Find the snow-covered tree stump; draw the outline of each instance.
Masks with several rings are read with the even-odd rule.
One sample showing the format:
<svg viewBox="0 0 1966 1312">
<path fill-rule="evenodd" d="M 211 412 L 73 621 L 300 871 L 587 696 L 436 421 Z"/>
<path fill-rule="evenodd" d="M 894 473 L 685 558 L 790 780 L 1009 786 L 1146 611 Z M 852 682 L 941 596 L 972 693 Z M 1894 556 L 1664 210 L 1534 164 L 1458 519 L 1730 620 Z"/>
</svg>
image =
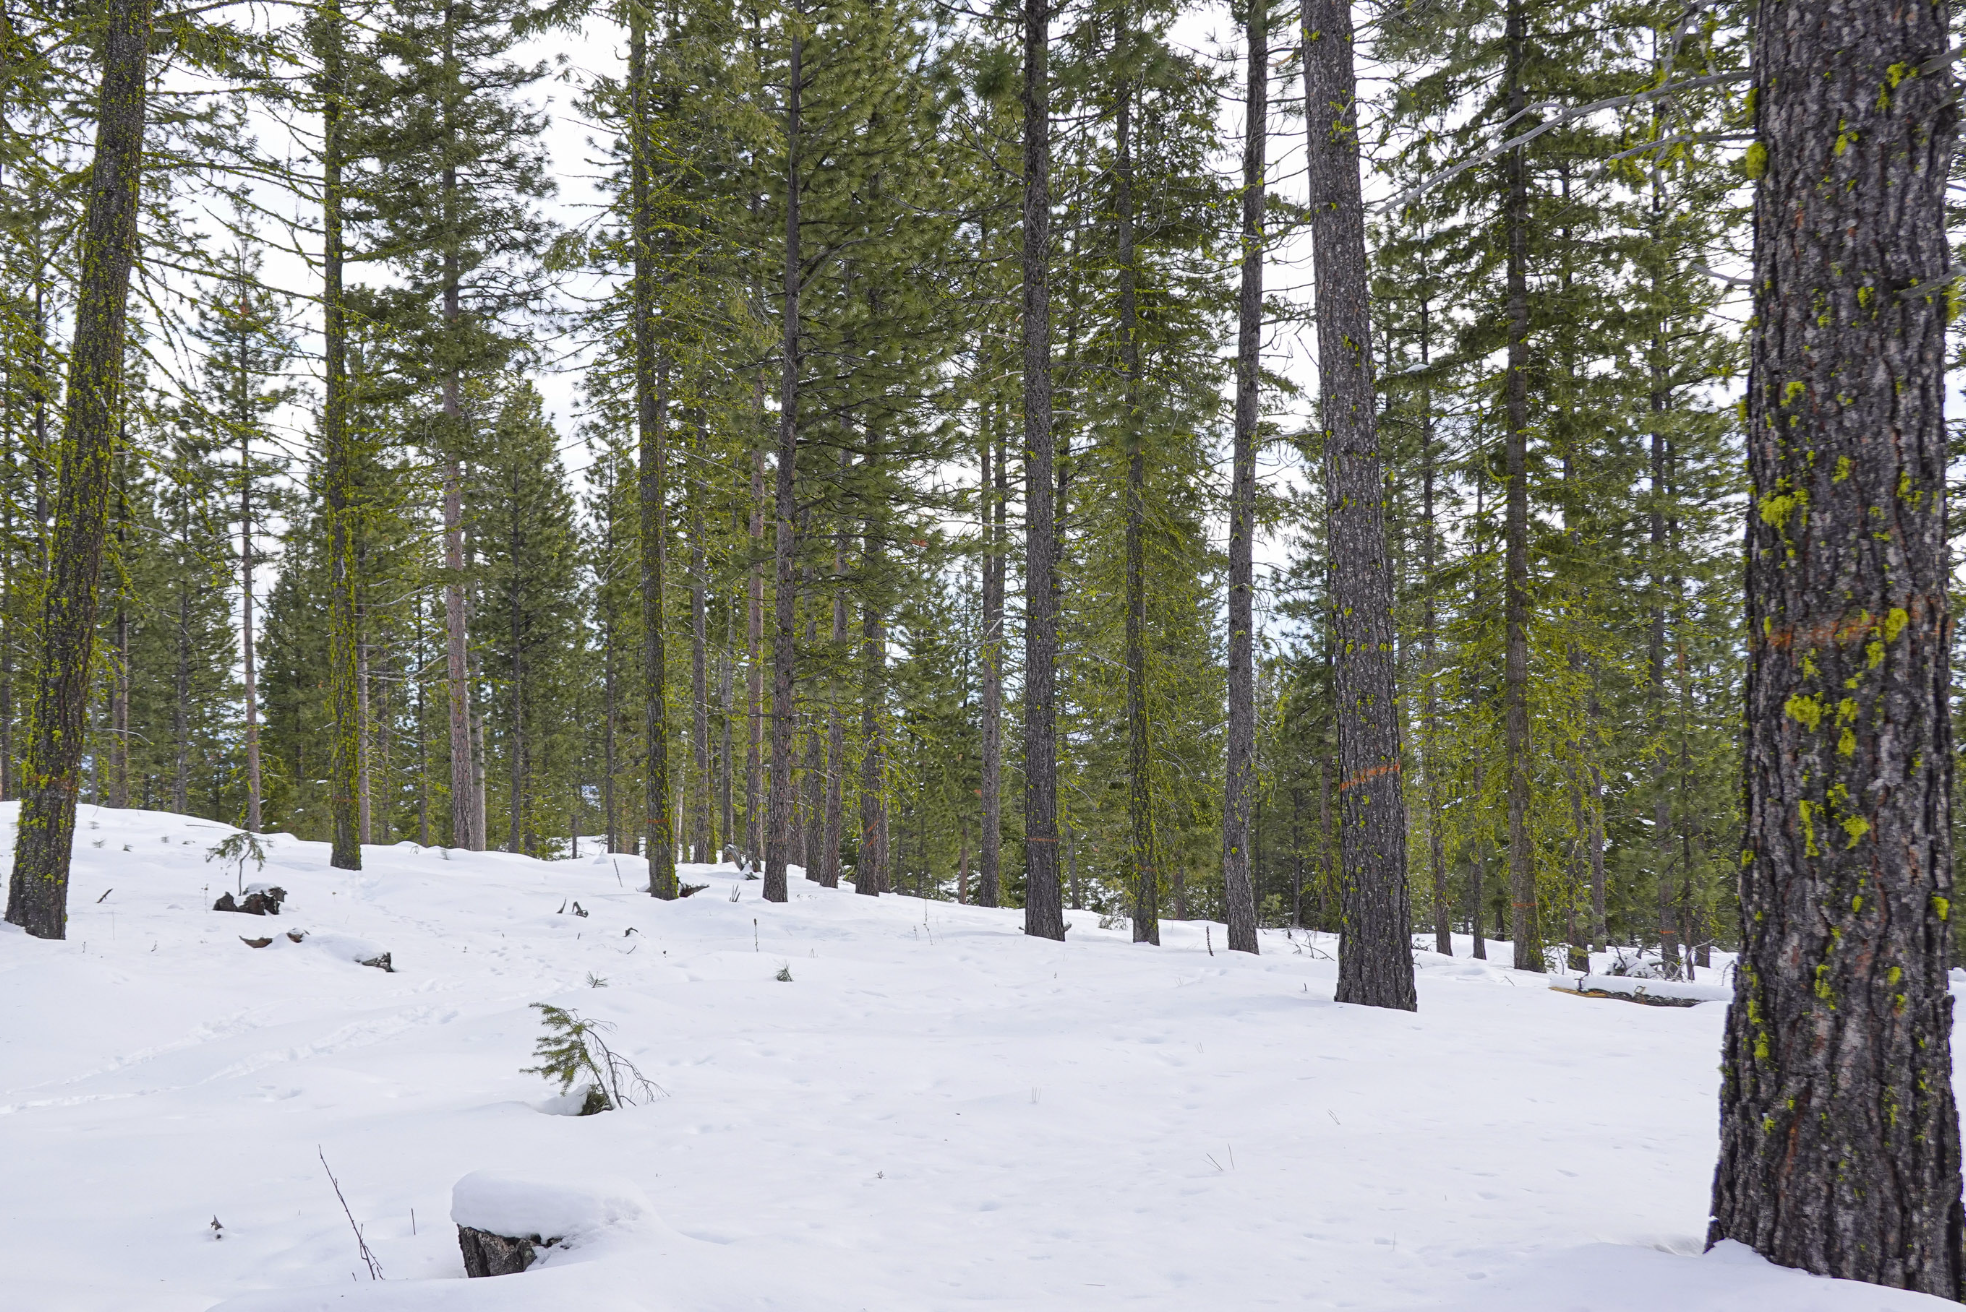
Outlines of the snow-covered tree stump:
<svg viewBox="0 0 1966 1312">
<path fill-rule="evenodd" d="M 544 1256 L 540 1250 L 554 1247 L 556 1254 L 591 1248 L 612 1233 L 643 1226 L 653 1214 L 639 1188 L 623 1180 L 593 1180 L 576 1183 L 545 1181 L 492 1172 L 474 1172 L 454 1186 L 451 1219 L 457 1227 L 466 1274 L 471 1277 L 522 1274 Z"/>
<path fill-rule="evenodd" d="M 525 1271 L 534 1261 L 536 1248 L 549 1246 L 557 1240 L 542 1239 L 539 1235 L 520 1237 L 503 1236 L 465 1225 L 458 1225 L 459 1241 L 467 1277 L 480 1277 L 516 1274 Z"/>
</svg>

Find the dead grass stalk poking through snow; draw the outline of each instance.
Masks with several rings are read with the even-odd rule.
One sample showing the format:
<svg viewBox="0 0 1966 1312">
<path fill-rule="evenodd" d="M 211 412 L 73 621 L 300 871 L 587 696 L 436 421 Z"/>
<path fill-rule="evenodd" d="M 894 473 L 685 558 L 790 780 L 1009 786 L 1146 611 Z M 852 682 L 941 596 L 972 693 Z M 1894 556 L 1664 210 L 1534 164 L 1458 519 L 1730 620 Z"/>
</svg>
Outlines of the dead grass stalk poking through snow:
<svg viewBox="0 0 1966 1312">
<path fill-rule="evenodd" d="M 366 1243 L 361 1226 L 354 1219 L 337 1180 L 325 1159 L 324 1151 L 317 1144 L 317 1152 L 338 1199 L 357 1239 L 359 1253 L 373 1280 L 380 1281 L 383 1277 L 379 1262 Z"/>
</svg>

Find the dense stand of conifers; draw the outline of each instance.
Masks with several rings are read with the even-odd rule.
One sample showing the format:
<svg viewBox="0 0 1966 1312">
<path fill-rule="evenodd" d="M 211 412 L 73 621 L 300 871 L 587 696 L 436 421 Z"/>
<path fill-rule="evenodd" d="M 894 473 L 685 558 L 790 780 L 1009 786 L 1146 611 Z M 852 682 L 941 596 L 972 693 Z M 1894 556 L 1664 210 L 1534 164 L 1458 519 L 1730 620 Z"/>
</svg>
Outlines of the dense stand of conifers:
<svg viewBox="0 0 1966 1312">
<path fill-rule="evenodd" d="M 55 550 L 67 336 L 87 306 L 85 224 L 103 34 L 60 9 L 22 11 L 8 31 L 5 406 L 0 416 L 0 788 L 20 795 L 42 603 L 98 576 L 90 697 L 76 696 L 71 788 L 107 804 L 167 807 L 334 840 L 344 863 L 368 840 L 563 852 L 572 833 L 623 850 L 745 854 L 777 889 L 786 863 L 862 887 L 1025 906 L 1053 934 L 1071 909 L 1123 913 L 1151 940 L 1159 914 L 1226 918 L 1241 949 L 1259 922 L 1337 928 L 1344 914 L 1339 833 L 1366 825 L 1373 857 L 1387 928 L 1511 936 L 1528 966 L 1551 944 L 1638 943 L 1696 954 L 1732 933 L 1724 895 L 1737 826 L 1739 335 L 1721 296 L 1746 247 L 1740 86 L 1745 16 L 1727 8 L 1445 5 L 1376 10 L 1362 37 L 1377 62 L 1357 129 L 1303 105 L 1351 103 L 1348 15 L 1261 6 L 1211 15 L 1221 44 L 1196 51 L 1169 34 L 1200 13 L 1155 0 L 965 13 L 920 3 L 576 8 L 409 1 L 295 11 L 287 28 L 158 13 L 121 408 L 90 501 L 104 518 L 101 565 Z M 1265 366 L 1314 313 L 1329 383 L 1321 408 Z M 591 168 L 555 179 L 542 146 L 548 93 L 590 128 Z M 1666 78 L 1696 86 L 1609 107 L 1494 150 L 1569 106 L 1646 90 Z M 577 412 L 556 429 L 529 379 L 573 366 Z M 566 46 L 583 24 L 582 75 L 565 81 L 526 51 Z M 1317 303 L 1262 287 L 1319 255 Z M 1355 742 L 1339 732 L 1338 704 L 1363 708 Z"/>
<path fill-rule="evenodd" d="M 1150 942 L 1163 915 L 1226 919 L 1229 948 L 1254 951 L 1259 923 L 1343 928 L 1338 1000 L 1412 1008 L 1411 939 L 1506 938 L 1525 971 L 1616 942 L 1649 948 L 1671 974 L 1740 948 L 1713 1230 L 1799 1266 L 1956 1295 L 1960 1286 L 1959 1142 L 1949 1083 L 1950 714 L 1943 398 L 1954 287 L 1944 218 L 1955 100 L 1943 7 L 1815 0 L 1425 0 L 1197 9 L 1173 0 L 777 0 L 751 5 L 418 0 L 212 11 L 109 0 L 79 8 L 27 2 L 0 20 L 0 793 L 24 800 L 7 918 L 59 938 L 76 801 L 165 807 L 332 840 L 336 865 L 395 840 L 557 855 L 585 841 L 649 856 L 649 892 L 677 896 L 676 861 L 737 854 L 782 901 L 792 865 L 820 883 L 1024 908 L 1028 933 L 1062 938 L 1069 913 L 1123 915 Z M 549 89 L 589 128 L 589 167 L 556 180 L 542 142 Z M 1318 348 L 1315 401 L 1263 365 L 1298 331 Z M 564 430 L 548 418 L 535 380 L 574 369 L 582 402 Z M 1264 272 L 1310 254 L 1315 296 L 1265 295 Z"/>
</svg>

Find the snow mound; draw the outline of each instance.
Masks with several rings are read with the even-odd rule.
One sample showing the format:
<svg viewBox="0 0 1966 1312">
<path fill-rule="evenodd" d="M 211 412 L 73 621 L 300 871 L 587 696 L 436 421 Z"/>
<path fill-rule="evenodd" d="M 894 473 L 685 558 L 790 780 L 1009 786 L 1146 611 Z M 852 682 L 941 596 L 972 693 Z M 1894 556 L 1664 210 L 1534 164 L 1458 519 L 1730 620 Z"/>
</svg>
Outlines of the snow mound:
<svg viewBox="0 0 1966 1312">
<path fill-rule="evenodd" d="M 539 1236 L 567 1243 L 610 1229 L 635 1227 L 648 1220 L 654 1212 L 642 1190 L 629 1181 L 602 1177 L 578 1183 L 549 1182 L 501 1172 L 478 1171 L 461 1178 L 453 1188 L 451 1218 L 455 1224 L 507 1237 Z"/>
<path fill-rule="evenodd" d="M 334 960 L 367 965 L 390 956 L 388 950 L 368 939 L 332 931 L 314 931 L 297 928 L 275 929 L 270 927 L 264 937 L 269 939 L 261 951 L 302 951 L 312 954 L 323 954 Z"/>
</svg>

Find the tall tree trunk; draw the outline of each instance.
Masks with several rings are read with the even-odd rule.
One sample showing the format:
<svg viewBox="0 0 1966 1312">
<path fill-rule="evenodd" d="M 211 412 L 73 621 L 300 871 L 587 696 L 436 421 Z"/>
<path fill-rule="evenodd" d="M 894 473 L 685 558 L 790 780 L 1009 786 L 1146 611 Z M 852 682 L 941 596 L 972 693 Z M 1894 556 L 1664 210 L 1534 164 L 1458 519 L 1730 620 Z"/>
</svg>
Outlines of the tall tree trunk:
<svg viewBox="0 0 1966 1312">
<path fill-rule="evenodd" d="M 18 639 L 17 616 L 18 593 L 14 557 L 10 552 L 4 559 L 4 578 L 0 578 L 0 800 L 11 800 L 15 797 L 14 750 L 14 648 Z M 14 541 L 14 520 L 10 497 L 0 506 L 0 534 L 8 542 Z M 12 485 L 16 462 L 10 432 L 6 453 L 8 481 Z M 123 617 L 122 591 L 119 586 L 118 621 Z M 120 740 L 112 736 L 112 762 Z"/>
<path fill-rule="evenodd" d="M 508 751 L 509 810 L 507 851 L 517 854 L 523 850 L 525 797 L 525 727 L 526 693 L 523 645 L 523 617 L 516 577 L 507 584 L 507 621 L 512 663 L 510 696 L 511 718 Z M 515 488 L 508 553 L 516 568 L 523 549 L 517 518 L 517 497 Z"/>
<path fill-rule="evenodd" d="M 1000 874 L 1002 773 L 1002 674 L 1004 649 L 1005 546 L 1003 515 L 1008 483 L 1002 467 L 1005 452 L 1001 433 L 1002 409 L 993 397 L 983 407 L 979 494 L 984 552 L 982 572 L 981 728 L 979 873 L 978 904 L 991 908 L 999 905 L 1001 895 Z"/>
<path fill-rule="evenodd" d="M 129 775 L 130 695 L 130 632 L 127 598 L 119 592 L 115 623 L 116 665 L 113 672 L 111 717 L 112 747 L 110 805 L 120 808 L 128 807 L 130 802 Z"/>
<path fill-rule="evenodd" d="M 836 674 L 830 681 L 826 754 L 826 786 L 824 828 L 817 879 L 824 887 L 837 888 L 841 869 L 841 845 L 844 822 L 843 778 L 845 767 L 844 721 L 843 710 L 845 681 Z M 831 633 L 835 669 L 848 658 L 848 610 L 844 584 L 849 533 L 844 515 L 835 536 L 834 574 L 835 584 L 832 602 Z M 839 455 L 841 482 L 845 484 L 850 456 L 843 448 Z"/>
<path fill-rule="evenodd" d="M 349 387 L 346 362 L 347 331 L 343 294 L 342 166 L 345 147 L 342 15 L 332 7 L 322 15 L 323 155 L 324 392 L 321 427 L 323 477 L 328 534 L 330 754 L 328 771 L 332 830 L 331 867 L 354 870 L 362 867 L 357 805 L 362 749 L 357 693 L 357 642 L 354 479 L 354 454 L 348 427 Z"/>
<path fill-rule="evenodd" d="M 782 379 L 775 470 L 775 616 L 770 768 L 763 896 L 767 901 L 784 902 L 788 896 L 786 873 L 794 819 L 793 747 L 795 707 L 797 589 L 793 570 L 796 556 L 795 487 L 798 422 L 801 266 L 799 217 L 801 152 L 802 32 L 793 30 L 786 90 L 786 209 L 783 269 Z"/>
<path fill-rule="evenodd" d="M 1440 721 L 1439 716 L 1436 585 L 1437 556 L 1439 542 L 1435 513 L 1435 482 L 1436 474 L 1431 380 L 1427 380 L 1421 389 L 1422 427 L 1421 433 L 1423 566 L 1422 651 L 1422 750 L 1430 880 L 1433 895 L 1436 948 L 1441 955 L 1452 956 L 1452 907 L 1447 868 L 1439 770 Z M 1422 370 L 1430 366 L 1431 328 L 1431 280 L 1420 305 L 1420 346 Z"/>
<path fill-rule="evenodd" d="M 173 737 L 173 772 L 172 809 L 181 815 L 189 811 L 189 677 L 190 673 L 189 598 L 180 579 L 176 611 L 172 727 Z"/>
<path fill-rule="evenodd" d="M 1469 895 L 1472 941 L 1472 956 L 1483 960 L 1487 960 L 1487 946 L 1484 925 L 1486 916 L 1485 897 L 1485 884 L 1487 845 L 1485 837 L 1477 832 L 1471 845 L 1470 855 Z M 1473 796 L 1480 806 L 1484 797 L 1485 769 L 1479 760 L 1475 763 Z"/>
<path fill-rule="evenodd" d="M 415 685 L 414 721 L 416 732 L 418 770 L 416 799 L 417 831 L 416 843 L 421 847 L 430 847 L 429 735 L 426 717 L 426 685 L 424 677 L 424 619 L 423 604 L 420 599 L 415 602 L 415 650 L 417 654 L 418 675 Z"/>
<path fill-rule="evenodd" d="M 969 834 L 967 813 L 959 813 L 957 818 L 958 826 L 957 882 L 956 899 L 959 905 L 968 903 L 969 889 Z"/>
<path fill-rule="evenodd" d="M 806 741 L 804 827 L 804 878 L 818 881 L 824 862 L 826 776 L 824 766 L 824 739 L 818 710 L 815 706 L 803 716 Z M 809 619 L 807 627 L 809 640 L 816 640 L 816 624 Z"/>
<path fill-rule="evenodd" d="M 689 526 L 692 550 L 691 583 L 691 645 L 692 677 L 693 817 L 691 841 L 693 859 L 698 862 L 714 861 L 713 792 L 710 765 L 707 623 L 707 552 L 701 497 L 691 497 Z M 708 435 L 701 410 L 696 417 L 696 444 L 699 459 L 708 460 Z"/>
<path fill-rule="evenodd" d="M 1378 451 L 1363 209 L 1359 172 L 1350 0 L 1310 0 L 1305 9 L 1305 92 L 1328 525 L 1331 578 L 1330 625 L 1338 739 L 1342 932 L 1336 1001 L 1412 1010 L 1416 1006 L 1406 868 L 1407 836 L 1397 701 L 1391 571 L 1383 514 L 1384 480 Z"/>
<path fill-rule="evenodd" d="M 651 895 L 662 900 L 676 899 L 675 836 L 669 801 L 666 624 L 663 542 L 666 534 L 666 434 L 668 399 L 668 361 L 657 339 L 655 242 L 658 236 L 650 148 L 656 136 L 645 23 L 639 12 L 631 27 L 632 102 L 631 199 L 634 251 L 633 321 L 638 440 L 639 574 L 643 635 L 646 768 L 643 824 Z"/>
<path fill-rule="evenodd" d="M 1255 529 L 1255 466 L 1260 410 L 1268 71 L 1268 0 L 1247 0 L 1245 18 L 1246 71 L 1245 124 L 1241 210 L 1241 256 L 1232 486 L 1229 511 L 1228 592 L 1228 711 L 1224 805 L 1224 890 L 1230 950 L 1259 952 L 1250 854 L 1250 821 L 1257 791 L 1255 768 L 1255 690 L 1253 648 L 1253 536 Z"/>
<path fill-rule="evenodd" d="M 1050 246 L 1049 21 L 1051 0 L 1022 0 L 1023 61 L 1021 99 L 1023 120 L 1022 273 L 1022 372 L 1026 518 L 1025 751 L 1026 934 L 1062 940 L 1065 934 L 1057 846 L 1055 662 L 1057 643 L 1057 600 L 1054 576 L 1058 552 L 1054 495 L 1049 273 Z"/>
<path fill-rule="evenodd" d="M 262 827 L 261 766 L 258 717 L 254 603 L 255 523 L 252 497 L 253 481 L 249 433 L 242 424 L 240 440 L 241 479 L 241 580 L 242 596 L 241 641 L 243 681 L 245 768 L 247 795 L 246 830 L 257 834 Z M 119 607 L 119 629 L 123 622 L 123 610 Z"/>
<path fill-rule="evenodd" d="M 366 606 L 357 604 L 356 665 L 358 761 L 357 782 L 357 819 L 359 843 L 365 845 L 373 842 L 372 779 L 373 727 L 371 674 L 369 645 L 364 641 Z M 358 551 L 356 556 L 359 570 L 362 556 Z"/>
<path fill-rule="evenodd" d="M 464 850 L 481 850 L 482 843 L 473 826 L 474 807 L 470 693 L 465 605 L 461 461 L 454 451 L 445 461 L 443 479 L 443 531 L 447 580 L 445 590 L 446 681 L 449 736 L 451 824 L 451 845 Z M 462 425 L 461 399 L 454 380 L 446 380 L 443 403 L 445 415 Z M 451 441 L 458 440 L 458 428 L 451 428 Z"/>
<path fill-rule="evenodd" d="M 1118 302 L 1122 399 L 1120 436 L 1127 463 L 1124 510 L 1125 594 L 1124 656 L 1128 760 L 1127 782 L 1133 942 L 1159 943 L 1159 862 L 1154 830 L 1151 748 L 1147 696 L 1144 534 L 1145 508 L 1145 454 L 1140 422 L 1140 352 L 1133 219 L 1131 115 L 1133 86 L 1123 77 L 1118 90 L 1114 175 L 1119 291 Z M 1124 43 L 1129 33 L 1125 8 L 1116 17 L 1116 42 Z"/>
<path fill-rule="evenodd" d="M 451 788 L 451 840 L 454 847 L 475 851 L 484 849 L 486 834 L 480 817 L 474 745 L 471 667 L 468 644 L 467 584 L 463 494 L 464 454 L 467 427 L 460 374 L 454 367 L 444 375 L 441 398 L 446 452 L 443 479 L 443 525 L 447 580 L 445 595 L 446 652 Z M 442 263 L 442 311 L 446 327 L 454 330 L 461 316 L 461 270 L 456 250 L 445 250 Z M 454 169 L 446 167 L 442 179 L 442 202 L 447 215 L 456 207 L 457 181 Z"/>
<path fill-rule="evenodd" d="M 485 850 L 488 838 L 486 760 L 487 756 L 485 718 L 481 709 L 473 708 L 469 719 L 470 783 L 471 825 L 477 850 Z M 475 655 L 469 666 L 472 686 L 481 684 L 481 674 Z"/>
<path fill-rule="evenodd" d="M 721 833 L 725 847 L 735 846 L 736 838 L 733 779 L 734 769 L 732 736 L 734 659 L 733 646 L 737 627 L 734 612 L 726 612 L 724 644 L 720 653 L 718 705 L 720 709 L 718 769 L 719 793 L 722 820 Z"/>
<path fill-rule="evenodd" d="M 751 489 L 751 511 L 748 529 L 753 559 L 749 581 L 747 628 L 747 690 L 748 718 L 745 862 L 755 869 L 762 854 L 763 838 L 762 812 L 763 774 L 762 754 L 763 738 L 763 578 L 761 556 L 765 499 L 762 449 L 752 450 Z M 757 405 L 758 414 L 763 415 L 762 398 Z"/>
<path fill-rule="evenodd" d="M 1545 971 L 1530 827 L 1531 775 L 1528 697 L 1528 511 L 1527 507 L 1528 349 L 1527 234 L 1529 219 L 1527 166 L 1520 146 L 1506 156 L 1508 367 L 1506 386 L 1506 442 L 1504 715 L 1509 833 L 1510 919 L 1514 969 Z M 1511 116 L 1523 115 L 1526 103 L 1523 74 L 1528 39 L 1525 0 L 1509 0 L 1506 23 L 1508 106 Z"/>
<path fill-rule="evenodd" d="M 884 565 L 880 518 L 880 479 L 881 435 L 870 426 L 866 437 L 865 480 L 868 489 L 863 527 L 863 571 L 867 580 L 862 619 L 862 770 L 859 791 L 861 830 L 857 851 L 855 892 L 872 896 L 888 891 L 888 828 L 883 711 L 885 696 L 885 622 L 879 599 Z"/>
<path fill-rule="evenodd" d="M 617 820 L 615 785 L 618 768 L 616 738 L 618 707 L 618 694 L 616 680 L 616 637 L 613 623 L 605 622 L 603 629 L 603 694 L 604 700 L 602 793 L 606 851 L 612 854 L 622 851 Z"/>
<path fill-rule="evenodd" d="M 1304 865 L 1303 855 L 1304 851 L 1301 820 L 1302 806 L 1302 788 L 1294 785 L 1291 790 L 1291 847 L 1293 878 L 1292 921 L 1293 928 L 1305 928 L 1303 913 Z"/>
<path fill-rule="evenodd" d="M 395 682 L 393 662 L 387 653 L 376 659 L 373 695 L 376 708 L 368 722 L 371 727 L 373 754 L 369 759 L 369 775 L 376 794 L 373 805 L 373 823 L 374 841 L 384 844 L 393 842 L 393 813 L 395 802 L 390 765 L 393 734 L 392 688 Z"/>
<path fill-rule="evenodd" d="M 41 651 L 24 768 L 24 790 L 5 920 L 40 938 L 65 937 L 67 883 L 83 755 L 96 619 L 122 390 L 127 291 L 136 245 L 152 11 L 148 0 L 114 0 L 102 10 L 101 64 L 96 143 L 84 216 L 60 476 L 53 585 L 44 590 Z"/>
<path fill-rule="evenodd" d="M 177 588 L 177 625 L 171 634 L 177 657 L 171 666 L 171 810 L 184 815 L 191 807 L 191 598 L 185 594 L 185 584 L 180 579 Z"/>
<path fill-rule="evenodd" d="M 1595 757 L 1590 764 L 1591 807 L 1590 812 L 1591 946 L 1594 951 L 1602 952 L 1608 949 L 1605 850 L 1604 805 L 1605 792 L 1602 765 Z M 1591 721 L 1594 726 L 1602 714 L 1594 691 L 1591 703 Z"/>
<path fill-rule="evenodd" d="M 1666 437 L 1663 431 L 1664 395 L 1658 373 L 1663 363 L 1656 358 L 1662 344 L 1654 339 L 1654 387 L 1650 397 L 1652 416 L 1649 527 L 1649 563 L 1652 591 L 1649 620 L 1647 718 L 1655 740 L 1652 751 L 1653 833 L 1657 921 L 1662 968 L 1670 979 L 1678 976 L 1678 957 L 1672 905 L 1672 875 L 1674 864 L 1669 755 L 1665 733 L 1666 705 L 1666 636 L 1667 542 L 1665 504 L 1669 494 L 1665 479 Z"/>
<path fill-rule="evenodd" d="M 1740 872 L 1742 955 L 1724 1040 L 1720 1146 L 1708 1242 L 1734 1238 L 1785 1266 L 1960 1299 L 1963 1289 L 1959 1120 L 1952 1092 L 1950 792 L 1953 760 L 1948 699 L 1946 328 L 1952 299 L 1944 203 L 1957 120 L 1952 78 L 1931 75 L 1948 49 L 1946 6 L 1764 0 L 1755 16 L 1753 62 L 1758 138 L 1747 159 L 1757 181 L 1747 444 L 1754 505 L 1748 517 L 1746 823 Z"/>
</svg>

